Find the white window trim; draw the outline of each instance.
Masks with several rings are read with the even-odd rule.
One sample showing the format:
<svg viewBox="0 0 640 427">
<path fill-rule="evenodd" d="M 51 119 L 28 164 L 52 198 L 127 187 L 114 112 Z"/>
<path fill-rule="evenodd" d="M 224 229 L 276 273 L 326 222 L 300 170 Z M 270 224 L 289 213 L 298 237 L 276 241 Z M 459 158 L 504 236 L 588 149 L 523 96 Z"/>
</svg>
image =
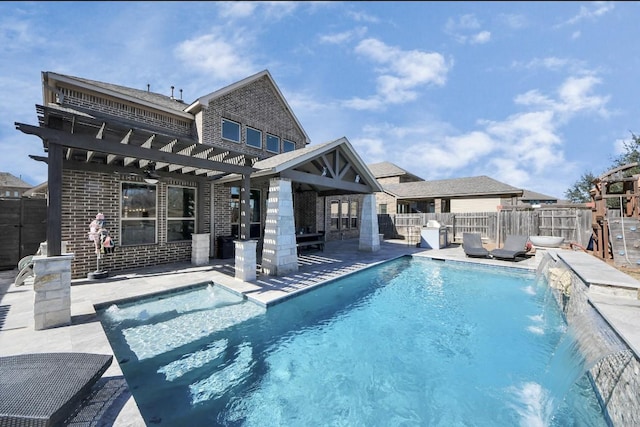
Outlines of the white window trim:
<svg viewBox="0 0 640 427">
<path fill-rule="evenodd" d="M 285 152 L 295 151 L 296 144 L 292 141 L 291 140 L 283 139 L 282 146 L 282 151 Z M 287 144 L 291 144 L 292 148 L 292 149 L 288 151 L 284 149 Z"/>
<path fill-rule="evenodd" d="M 266 140 L 266 151 L 273 153 L 278 153 L 279 155 L 281 149 L 280 144 L 281 146 L 281 138 L 275 135 L 267 133 Z M 269 145 L 268 143 L 269 137 L 272 137 L 277 139 L 278 141 L 278 147 L 277 151 L 274 151 L 269 149 Z"/>
<path fill-rule="evenodd" d="M 223 140 L 232 142 L 237 143 L 241 143 L 242 125 L 238 122 L 223 117 L 221 120 L 221 133 L 220 135 Z M 238 125 L 238 139 L 237 141 L 233 139 L 227 138 L 224 136 L 224 132 L 223 130 L 225 121 L 231 123 Z"/>
<path fill-rule="evenodd" d="M 246 145 L 250 147 L 261 149 L 263 148 L 263 133 L 261 130 L 251 127 L 247 126 L 245 132 L 245 137 Z M 248 142 L 248 131 L 251 130 L 258 132 L 260 135 L 260 145 L 258 146 L 250 145 Z"/>
</svg>

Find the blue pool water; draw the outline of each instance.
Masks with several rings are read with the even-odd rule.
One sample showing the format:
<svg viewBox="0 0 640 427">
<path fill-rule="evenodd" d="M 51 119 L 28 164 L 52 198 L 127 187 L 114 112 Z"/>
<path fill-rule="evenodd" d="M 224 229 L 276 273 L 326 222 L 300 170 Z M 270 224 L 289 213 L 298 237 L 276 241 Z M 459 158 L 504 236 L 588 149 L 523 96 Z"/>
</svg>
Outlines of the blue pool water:
<svg viewBox="0 0 640 427">
<path fill-rule="evenodd" d="M 98 314 L 147 425 L 178 426 L 604 426 L 608 424 L 583 368 L 569 365 L 577 360 L 563 353 L 568 329 L 545 284 L 532 274 L 452 262 L 405 257 L 346 277 L 267 309 L 212 285 L 137 302 L 110 306 Z"/>
</svg>

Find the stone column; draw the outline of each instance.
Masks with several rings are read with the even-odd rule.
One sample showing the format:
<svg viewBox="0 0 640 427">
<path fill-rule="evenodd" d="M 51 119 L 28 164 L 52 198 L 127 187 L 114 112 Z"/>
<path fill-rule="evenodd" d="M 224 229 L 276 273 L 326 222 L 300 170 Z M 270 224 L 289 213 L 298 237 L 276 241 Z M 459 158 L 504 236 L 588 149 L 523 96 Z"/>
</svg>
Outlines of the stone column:
<svg viewBox="0 0 640 427">
<path fill-rule="evenodd" d="M 50 257 L 42 256 L 34 256 L 34 283 L 33 288 L 35 292 L 34 301 L 34 330 L 41 330 L 71 324 L 71 300 L 70 296 L 72 255 Z"/>
<path fill-rule="evenodd" d="M 209 263 L 209 255 L 210 233 L 204 233 L 200 234 L 192 234 L 192 249 L 191 260 L 192 264 L 197 266 L 206 265 Z"/>
<path fill-rule="evenodd" d="M 235 278 L 247 282 L 255 280 L 257 276 L 256 272 L 257 264 L 257 257 L 256 253 L 257 245 L 257 240 L 235 240 Z"/>
<path fill-rule="evenodd" d="M 270 181 L 267 205 L 267 212 L 264 236 L 262 262 L 262 272 L 267 275 L 274 276 L 279 276 L 298 271 L 292 191 L 291 180 L 275 178 Z"/>
<path fill-rule="evenodd" d="M 359 237 L 359 250 L 361 251 L 374 252 L 380 250 L 380 239 L 378 221 L 376 210 L 376 202 L 375 195 L 371 194 L 368 194 L 364 196 Z"/>
</svg>

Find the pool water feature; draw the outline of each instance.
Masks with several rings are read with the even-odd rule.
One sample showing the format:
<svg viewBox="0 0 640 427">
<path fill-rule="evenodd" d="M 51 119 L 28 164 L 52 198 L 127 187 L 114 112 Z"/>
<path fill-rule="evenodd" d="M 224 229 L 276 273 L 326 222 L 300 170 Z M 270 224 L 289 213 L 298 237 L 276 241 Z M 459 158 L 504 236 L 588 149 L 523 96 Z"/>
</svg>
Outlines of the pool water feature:
<svg viewBox="0 0 640 427">
<path fill-rule="evenodd" d="M 140 410 L 148 425 L 308 426 L 313 425 L 385 426 L 396 425 L 445 426 L 465 425 L 522 426 L 608 425 L 584 368 L 568 386 L 562 375 L 576 359 L 555 355 L 576 348 L 565 344 L 568 328 L 544 281 L 531 273 L 459 263 L 404 257 L 345 277 L 267 309 L 213 285 L 133 303 L 118 304 L 99 311 L 99 316 Z"/>
</svg>

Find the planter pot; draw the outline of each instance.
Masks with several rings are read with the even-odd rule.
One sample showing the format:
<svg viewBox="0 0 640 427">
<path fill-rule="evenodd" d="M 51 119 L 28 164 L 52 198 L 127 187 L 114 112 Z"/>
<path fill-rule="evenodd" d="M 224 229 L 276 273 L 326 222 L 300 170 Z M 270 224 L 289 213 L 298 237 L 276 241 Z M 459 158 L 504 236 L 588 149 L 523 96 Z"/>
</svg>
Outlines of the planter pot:
<svg viewBox="0 0 640 427">
<path fill-rule="evenodd" d="M 530 236 L 529 239 L 534 246 L 548 247 L 555 248 L 560 246 L 564 240 L 564 237 L 544 236 Z"/>
</svg>

